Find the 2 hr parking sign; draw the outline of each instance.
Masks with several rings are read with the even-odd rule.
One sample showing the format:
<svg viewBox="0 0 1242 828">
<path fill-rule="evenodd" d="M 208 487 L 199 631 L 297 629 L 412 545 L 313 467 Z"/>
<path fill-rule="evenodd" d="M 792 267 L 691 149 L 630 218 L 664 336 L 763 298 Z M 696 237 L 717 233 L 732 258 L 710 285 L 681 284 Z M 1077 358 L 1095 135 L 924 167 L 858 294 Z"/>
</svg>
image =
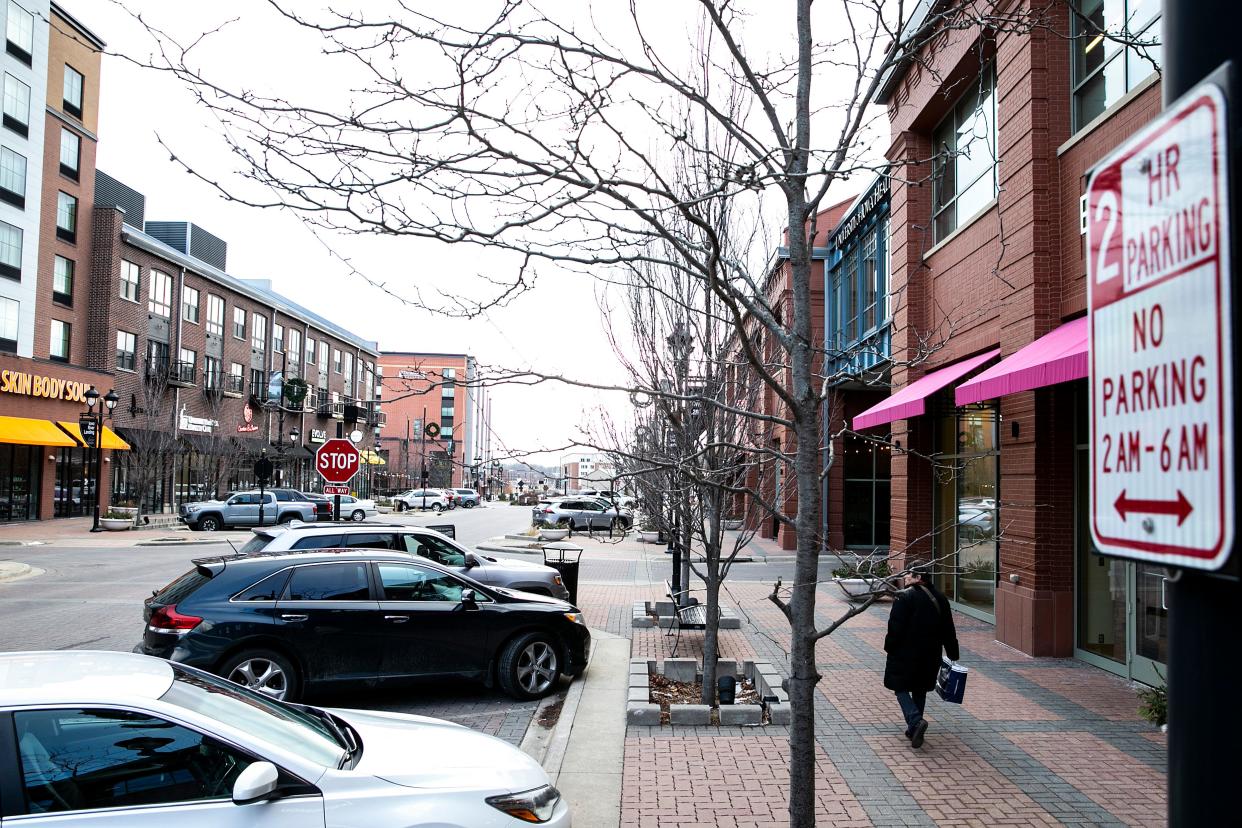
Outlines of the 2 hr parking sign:
<svg viewBox="0 0 1242 828">
<path fill-rule="evenodd" d="M 1088 188 L 1088 282 L 1090 329 L 1091 441 L 1091 522 L 1094 541 L 1103 553 L 1173 565 L 1218 570 L 1228 557 L 1234 534 L 1232 347 L 1228 155 L 1225 97 L 1217 86 L 1206 82 L 1185 96 L 1098 166 Z"/>
</svg>

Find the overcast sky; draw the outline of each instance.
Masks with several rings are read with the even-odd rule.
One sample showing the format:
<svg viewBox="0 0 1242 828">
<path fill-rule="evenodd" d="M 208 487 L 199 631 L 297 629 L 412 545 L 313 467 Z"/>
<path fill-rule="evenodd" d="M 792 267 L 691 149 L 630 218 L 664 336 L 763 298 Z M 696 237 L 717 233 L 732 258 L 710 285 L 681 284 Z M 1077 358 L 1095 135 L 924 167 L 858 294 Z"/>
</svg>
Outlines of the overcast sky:
<svg viewBox="0 0 1242 828">
<path fill-rule="evenodd" d="M 103 61 L 99 130 L 98 168 L 147 195 L 147 219 L 193 221 L 228 242 L 228 271 L 237 277 L 271 279 L 276 290 L 388 350 L 469 353 L 485 364 L 542 370 L 597 382 L 624 382 L 601 326 L 610 320 L 597 309 L 598 282 L 583 275 L 545 270 L 535 290 L 478 320 L 450 319 L 402 304 L 354 274 L 325 248 L 325 242 L 376 281 L 452 291 L 496 265 L 476 250 L 413 239 L 318 238 L 292 215 L 229 203 L 179 168 L 157 142 L 157 136 L 210 177 L 220 177 L 238 168 L 219 138 L 221 126 L 173 76 L 142 69 L 110 54 Z M 275 18 L 260 0 L 217 0 L 211 3 L 124 0 L 124 4 L 154 25 L 183 39 L 235 18 L 213 42 L 212 63 L 220 67 L 220 77 L 254 86 L 258 77 L 296 98 L 338 100 L 350 93 L 331 76 L 315 75 L 320 44 Z M 626 407 L 625 400 L 582 389 L 545 385 L 530 388 L 500 387 L 493 389 L 494 452 L 545 449 L 567 444 L 598 420 L 602 407 L 616 414 Z M 61 0 L 62 6 L 108 43 L 108 51 L 146 58 L 152 48 L 151 37 L 113 0 Z M 752 24 L 756 41 L 789 42 L 777 36 L 788 24 L 759 20 Z M 689 41 L 692 23 L 666 19 L 662 36 Z M 555 464 L 560 452 L 536 458 Z M 582 3 L 563 4 L 581 13 Z"/>
</svg>

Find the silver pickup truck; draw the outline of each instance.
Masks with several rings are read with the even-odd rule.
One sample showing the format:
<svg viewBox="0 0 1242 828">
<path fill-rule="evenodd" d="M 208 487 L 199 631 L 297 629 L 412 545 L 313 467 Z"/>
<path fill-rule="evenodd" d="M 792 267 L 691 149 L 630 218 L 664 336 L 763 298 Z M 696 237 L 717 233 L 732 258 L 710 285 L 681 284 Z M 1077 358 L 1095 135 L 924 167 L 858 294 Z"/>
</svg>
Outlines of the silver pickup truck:
<svg viewBox="0 0 1242 828">
<path fill-rule="evenodd" d="M 315 504 L 302 496 L 300 500 L 291 496 L 283 498 L 278 497 L 279 491 L 268 490 L 260 494 L 258 490 L 235 493 L 223 500 L 213 500 L 182 504 L 179 509 L 179 518 L 192 529 L 204 531 L 216 531 L 229 527 L 253 527 L 287 523 L 293 520 L 313 523 L 316 519 Z M 262 519 L 259 513 L 262 504 Z"/>
</svg>

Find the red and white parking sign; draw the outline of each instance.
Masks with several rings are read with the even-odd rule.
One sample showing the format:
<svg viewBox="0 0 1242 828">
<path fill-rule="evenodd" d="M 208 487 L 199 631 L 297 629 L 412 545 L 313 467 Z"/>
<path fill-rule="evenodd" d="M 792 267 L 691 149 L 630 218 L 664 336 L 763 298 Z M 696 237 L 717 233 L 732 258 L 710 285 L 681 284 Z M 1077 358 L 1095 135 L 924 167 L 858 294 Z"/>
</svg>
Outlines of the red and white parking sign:
<svg viewBox="0 0 1242 828">
<path fill-rule="evenodd" d="M 1104 553 L 1180 566 L 1217 569 L 1226 561 L 1234 536 L 1232 351 L 1226 101 L 1214 84 L 1202 84 L 1099 164 L 1088 188 L 1088 283 L 1091 348 L 1091 523 L 1094 542 Z"/>
</svg>

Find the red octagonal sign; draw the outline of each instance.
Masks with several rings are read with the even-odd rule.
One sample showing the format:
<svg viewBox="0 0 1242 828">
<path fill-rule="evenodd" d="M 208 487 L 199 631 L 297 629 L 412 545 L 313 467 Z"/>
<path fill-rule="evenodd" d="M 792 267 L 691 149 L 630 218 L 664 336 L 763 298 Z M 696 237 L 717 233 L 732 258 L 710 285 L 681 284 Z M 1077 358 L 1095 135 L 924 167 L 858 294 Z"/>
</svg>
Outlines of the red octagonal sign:
<svg viewBox="0 0 1242 828">
<path fill-rule="evenodd" d="M 338 438 L 329 440 L 320 446 L 316 453 L 316 469 L 327 484 L 343 484 L 350 480 L 359 470 L 361 463 L 360 453 L 351 442 L 345 439 Z"/>
</svg>

